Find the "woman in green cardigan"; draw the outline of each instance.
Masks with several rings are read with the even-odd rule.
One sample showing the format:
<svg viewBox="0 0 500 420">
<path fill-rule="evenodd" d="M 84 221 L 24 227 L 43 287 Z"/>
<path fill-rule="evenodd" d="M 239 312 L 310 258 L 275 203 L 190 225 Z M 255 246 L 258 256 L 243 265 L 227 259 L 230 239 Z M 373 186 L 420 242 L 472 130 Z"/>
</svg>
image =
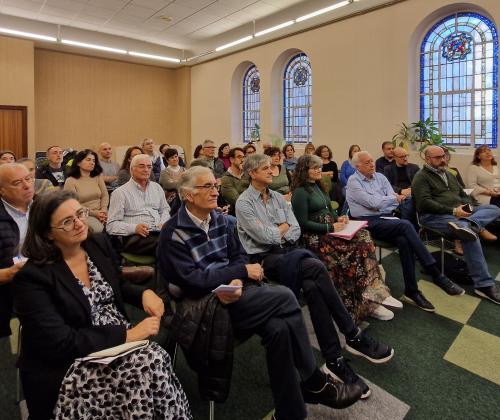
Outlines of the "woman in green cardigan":
<svg viewBox="0 0 500 420">
<path fill-rule="evenodd" d="M 338 216 L 332 208 L 329 196 L 322 188 L 321 181 L 322 160 L 316 156 L 304 155 L 299 158 L 292 180 L 292 204 L 294 213 L 302 230 L 302 237 L 306 247 L 316 253 L 326 266 L 341 296 L 346 307 L 357 323 L 369 316 L 384 320 L 392 319 L 394 314 L 382 305 L 397 307 L 401 307 L 398 301 L 391 297 L 390 293 L 381 276 L 375 252 L 375 247 L 368 231 L 364 229 L 360 230 L 351 240 L 346 240 L 327 234 L 342 230 L 348 222 L 348 216 Z"/>
</svg>

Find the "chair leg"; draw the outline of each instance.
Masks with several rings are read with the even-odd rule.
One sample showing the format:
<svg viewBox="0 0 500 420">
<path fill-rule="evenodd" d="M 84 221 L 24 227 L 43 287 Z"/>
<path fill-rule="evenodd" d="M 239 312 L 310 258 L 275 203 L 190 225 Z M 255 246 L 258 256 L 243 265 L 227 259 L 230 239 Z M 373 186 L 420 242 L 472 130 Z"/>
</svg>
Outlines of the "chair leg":
<svg viewBox="0 0 500 420">
<path fill-rule="evenodd" d="M 378 249 L 378 264 L 382 264 L 382 247 L 379 246 Z"/>
<path fill-rule="evenodd" d="M 16 373 L 16 402 L 18 405 L 21 401 L 21 385 L 20 370 L 21 369 L 17 368 Z M 18 335 L 17 339 L 18 339 L 17 351 L 17 355 L 19 356 L 21 349 L 21 336 L 22 328 L 20 324 L 18 330 Z"/>
<path fill-rule="evenodd" d="M 214 407 L 215 405 L 213 400 L 212 399 L 209 403 L 209 420 L 214 420 L 215 418 Z"/>
<path fill-rule="evenodd" d="M 445 249 L 445 241 L 444 237 L 441 236 L 440 238 L 441 246 L 441 254 L 440 252 L 441 258 L 441 275 L 444 275 L 444 261 L 445 255 L 444 257 Z"/>
</svg>

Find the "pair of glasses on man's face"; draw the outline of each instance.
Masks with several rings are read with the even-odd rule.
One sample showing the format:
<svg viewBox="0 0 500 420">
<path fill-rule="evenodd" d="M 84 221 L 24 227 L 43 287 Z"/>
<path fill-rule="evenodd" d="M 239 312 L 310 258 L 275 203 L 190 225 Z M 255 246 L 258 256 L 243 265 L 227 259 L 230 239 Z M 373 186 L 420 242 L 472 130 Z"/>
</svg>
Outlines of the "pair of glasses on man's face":
<svg viewBox="0 0 500 420">
<path fill-rule="evenodd" d="M 62 230 L 66 232 L 68 232 L 74 229 L 75 224 L 76 220 L 85 221 L 86 221 L 89 215 L 89 209 L 85 208 L 81 208 L 76 212 L 75 216 L 64 219 L 59 226 L 50 226 L 54 229 L 57 229 Z"/>
<path fill-rule="evenodd" d="M 212 184 L 213 183 L 209 183 L 202 185 L 198 185 L 194 186 L 194 188 L 201 189 L 207 192 L 213 190 L 218 190 L 218 186 L 216 183 Z"/>
</svg>

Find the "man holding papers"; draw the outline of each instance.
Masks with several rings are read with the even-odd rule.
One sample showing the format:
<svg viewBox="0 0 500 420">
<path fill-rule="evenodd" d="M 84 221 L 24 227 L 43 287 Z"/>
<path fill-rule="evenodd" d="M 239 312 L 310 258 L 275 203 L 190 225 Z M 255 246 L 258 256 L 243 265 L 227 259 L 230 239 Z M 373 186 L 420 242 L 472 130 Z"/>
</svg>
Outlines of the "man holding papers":
<svg viewBox="0 0 500 420">
<path fill-rule="evenodd" d="M 409 221 L 393 217 L 392 213 L 404 199 L 404 195 L 395 193 L 391 185 L 385 176 L 375 171 L 375 164 L 371 155 L 365 151 L 360 151 L 353 156 L 352 162 L 357 171 L 348 180 L 346 191 L 346 197 L 350 210 L 350 214 L 354 218 L 368 221 L 368 229 L 374 238 L 392 243 L 398 246 L 405 286 L 404 299 L 429 312 L 434 312 L 435 308 L 425 297 L 418 288 L 415 272 L 415 257 L 417 257 L 424 268 L 430 274 L 437 285 L 450 295 L 464 295 L 464 290 L 440 273 L 435 260 L 421 241 L 417 233 Z"/>
<path fill-rule="evenodd" d="M 252 262 L 261 262 L 267 277 L 287 286 L 297 294 L 302 289 L 306 298 L 313 325 L 327 368 L 337 377 L 346 383 L 358 384 L 363 391 L 362 399 L 370 395 L 370 389 L 352 370 L 342 356 L 340 343 L 333 321 L 334 320 L 342 333 L 346 336 L 346 349 L 353 354 L 362 356 L 374 363 L 384 363 L 392 358 L 394 351 L 391 347 L 374 340 L 359 330 L 344 305 L 325 266 L 312 252 L 297 247 L 296 243 L 300 236 L 300 228 L 289 203 L 278 193 L 267 188 L 273 181 L 270 158 L 264 155 L 256 154 L 246 158 L 244 164 L 244 172 L 251 178 L 251 185 L 241 194 L 236 203 L 236 213 L 239 237 Z"/>
<path fill-rule="evenodd" d="M 190 315 L 204 297 L 214 295 L 226 307 L 234 332 L 260 335 L 265 348 L 270 382 L 275 405 L 274 419 L 301 420 L 307 417 L 305 402 L 343 408 L 355 403 L 361 397 L 361 390 L 357 385 L 343 384 L 326 375 L 317 368 L 300 307 L 293 293 L 285 287 L 263 284 L 263 269 L 258 263 L 249 263 L 248 258 L 237 237 L 234 219 L 217 212 L 217 182 L 210 168 L 196 166 L 182 174 L 178 187 L 183 203 L 177 214 L 170 219 L 162 229 L 157 253 L 161 272 L 171 292 L 176 286 L 176 294 L 182 304 L 193 299 L 192 309 L 185 310 L 186 316 Z M 244 286 L 233 290 L 215 290 L 219 285 Z"/>
<path fill-rule="evenodd" d="M 303 242 L 307 248 L 314 252 L 325 265 L 347 309 L 357 324 L 370 316 L 383 320 L 391 320 L 395 314 L 381 305 L 402 307 L 402 303 L 390 296 L 389 290 L 385 285 L 380 272 L 373 242 L 368 231 L 361 228 L 367 225 L 366 221 L 349 221 L 348 216 L 340 216 L 332 209 L 330 199 L 322 183 L 321 168 L 322 163 L 320 157 L 313 155 L 303 155 L 298 160 L 292 182 L 292 207 L 301 229 Z"/>
</svg>

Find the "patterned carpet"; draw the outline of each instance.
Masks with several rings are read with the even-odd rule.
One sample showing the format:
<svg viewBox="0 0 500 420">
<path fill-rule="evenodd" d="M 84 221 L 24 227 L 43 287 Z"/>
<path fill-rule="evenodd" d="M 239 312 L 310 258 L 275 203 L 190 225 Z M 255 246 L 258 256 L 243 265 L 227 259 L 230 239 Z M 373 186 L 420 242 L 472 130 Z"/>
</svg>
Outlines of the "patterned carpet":
<svg viewBox="0 0 500 420">
<path fill-rule="evenodd" d="M 334 410 L 319 406 L 308 407 L 309 419 L 383 419 L 387 420 L 406 419 L 482 419 L 498 419 L 498 408 L 500 404 L 500 307 L 476 297 L 468 287 L 467 294 L 461 297 L 450 297 L 432 284 L 423 274 L 419 286 L 436 308 L 436 314 L 427 313 L 408 304 L 389 322 L 370 320 L 367 326 L 369 334 L 394 346 L 396 353 L 392 361 L 385 365 L 376 366 L 358 358 L 352 358 L 351 364 L 357 372 L 365 378 L 372 388 L 372 396 L 366 401 L 359 402 L 345 410 Z M 264 353 L 258 338 L 254 337 L 236 349 L 231 393 L 226 403 L 216 405 L 215 418 L 237 420 L 270 418 L 273 408 L 266 371 Z M 17 348 L 15 336 L 12 340 L 0 339 L 0 419 L 20 419 L 19 408 L 15 403 L 15 374 L 13 349 Z M 188 395 L 195 419 L 208 419 L 208 403 L 199 400 L 196 377 L 180 356 L 176 367 L 176 371 Z M 398 254 L 386 253 L 383 263 L 387 276 L 386 281 L 395 297 L 401 296 L 403 289 Z M 500 273 L 500 249 L 490 245 L 485 251 L 491 272 Z M 310 326 L 312 344 L 317 350 L 317 343 Z M 316 351 L 318 365 L 322 364 L 320 353 Z M 305 307 L 306 321 L 311 324 Z"/>
</svg>

